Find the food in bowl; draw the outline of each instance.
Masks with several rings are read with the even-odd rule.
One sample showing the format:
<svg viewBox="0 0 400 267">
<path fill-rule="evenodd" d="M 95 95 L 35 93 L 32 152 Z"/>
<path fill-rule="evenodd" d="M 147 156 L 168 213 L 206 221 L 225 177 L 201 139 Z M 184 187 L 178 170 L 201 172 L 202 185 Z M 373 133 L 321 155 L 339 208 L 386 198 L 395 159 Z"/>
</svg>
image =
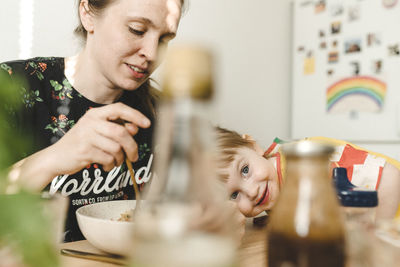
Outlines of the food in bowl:
<svg viewBox="0 0 400 267">
<path fill-rule="evenodd" d="M 118 221 L 132 221 L 133 217 L 134 209 L 131 209 L 125 212 L 121 213 L 120 218 L 119 216 Z"/>
<path fill-rule="evenodd" d="M 133 226 L 132 215 L 136 205 L 136 200 L 117 200 L 115 201 L 101 202 L 80 207 L 76 212 L 77 221 L 81 231 L 85 238 L 95 247 L 101 250 L 112 254 L 116 254 L 126 256 L 130 254 L 132 246 Z"/>
</svg>

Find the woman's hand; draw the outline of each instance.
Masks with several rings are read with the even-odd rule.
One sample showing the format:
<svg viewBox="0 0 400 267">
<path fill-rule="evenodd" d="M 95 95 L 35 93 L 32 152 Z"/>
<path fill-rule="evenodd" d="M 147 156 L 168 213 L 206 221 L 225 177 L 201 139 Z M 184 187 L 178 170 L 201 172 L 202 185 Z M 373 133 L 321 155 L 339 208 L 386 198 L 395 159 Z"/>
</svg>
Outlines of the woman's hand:
<svg viewBox="0 0 400 267">
<path fill-rule="evenodd" d="M 102 107 L 89 109 L 68 132 L 56 143 L 20 161 L 13 166 L 9 174 L 9 179 L 12 184 L 18 184 L 23 186 L 28 189 L 37 191 L 43 189 L 55 176 L 65 174 L 72 174 L 82 169 L 86 166 L 93 163 L 101 164 L 104 170 L 109 171 L 114 167 L 122 164 L 126 156 L 131 161 L 136 161 L 138 157 L 138 148 L 133 136 L 138 132 L 139 128 L 146 128 L 150 126 L 150 120 L 138 111 L 128 106 L 121 103 L 114 103 Z M 124 125 L 119 124 L 114 121 L 123 121 Z"/>
<path fill-rule="evenodd" d="M 128 106 L 121 103 L 115 103 L 103 107 L 89 109 L 85 115 L 80 118 L 74 127 L 65 134 L 58 142 L 53 145 L 54 154 L 58 156 L 58 164 L 57 169 L 60 174 L 69 174 L 77 172 L 89 164 L 94 163 L 102 164 L 104 171 L 109 171 L 113 168 L 122 164 L 126 157 L 133 162 L 138 159 L 138 150 L 136 142 L 132 137 L 138 132 L 138 128 L 146 128 L 150 126 L 150 120 L 138 111 Z M 125 121 L 124 125 L 119 124 L 114 121 Z"/>
</svg>

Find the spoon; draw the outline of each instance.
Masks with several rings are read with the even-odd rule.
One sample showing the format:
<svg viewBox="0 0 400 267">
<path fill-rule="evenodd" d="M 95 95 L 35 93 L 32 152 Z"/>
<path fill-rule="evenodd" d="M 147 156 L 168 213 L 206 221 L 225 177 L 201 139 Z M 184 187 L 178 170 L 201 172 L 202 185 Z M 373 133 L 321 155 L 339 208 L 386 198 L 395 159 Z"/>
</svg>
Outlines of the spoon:
<svg viewBox="0 0 400 267">
<path fill-rule="evenodd" d="M 124 257 L 116 255 L 109 254 L 105 255 L 106 254 L 100 254 L 89 252 L 75 250 L 69 249 L 61 249 L 61 254 L 67 256 L 76 257 L 85 259 L 98 261 L 111 263 L 119 265 L 128 265 L 127 261 Z"/>
<path fill-rule="evenodd" d="M 132 164 L 126 156 L 125 154 L 125 162 L 128 168 L 130 174 L 134 189 L 136 201 L 136 204 L 133 214 L 135 214 L 135 211 L 140 208 L 140 204 L 141 200 L 139 191 L 135 178 L 135 174 L 133 169 Z M 121 119 L 116 119 L 118 120 L 113 120 L 111 121 L 121 125 L 124 125 L 125 122 Z"/>
<path fill-rule="evenodd" d="M 134 174 L 134 169 L 133 171 L 132 165 L 128 158 L 126 158 L 125 161 L 129 171 L 133 184 L 136 200 L 136 205 L 134 210 L 133 212 L 134 214 L 136 210 L 140 208 L 140 204 L 141 200 L 139 190 L 137 185 L 136 182 Z"/>
</svg>

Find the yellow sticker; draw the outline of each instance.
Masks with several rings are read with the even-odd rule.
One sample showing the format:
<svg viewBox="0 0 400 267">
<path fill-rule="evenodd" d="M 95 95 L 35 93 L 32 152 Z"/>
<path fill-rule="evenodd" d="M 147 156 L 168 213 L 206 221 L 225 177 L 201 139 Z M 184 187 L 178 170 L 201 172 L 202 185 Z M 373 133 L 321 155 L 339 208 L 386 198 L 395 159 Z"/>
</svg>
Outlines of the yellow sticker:
<svg viewBox="0 0 400 267">
<path fill-rule="evenodd" d="M 314 73 L 315 71 L 315 59 L 312 55 L 312 57 L 306 57 L 304 60 L 304 75 L 309 75 Z"/>
</svg>

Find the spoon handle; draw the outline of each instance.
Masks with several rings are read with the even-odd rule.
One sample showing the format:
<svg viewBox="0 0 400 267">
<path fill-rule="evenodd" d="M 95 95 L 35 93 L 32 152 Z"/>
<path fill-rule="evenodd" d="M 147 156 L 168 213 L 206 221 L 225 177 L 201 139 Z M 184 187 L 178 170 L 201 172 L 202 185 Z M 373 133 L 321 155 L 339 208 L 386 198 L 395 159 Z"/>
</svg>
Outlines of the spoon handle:
<svg viewBox="0 0 400 267">
<path fill-rule="evenodd" d="M 85 259 L 98 261 L 111 263 L 119 265 L 127 265 L 128 263 L 126 259 L 124 257 L 116 255 L 110 255 L 112 254 L 106 255 L 89 252 L 75 250 L 69 249 L 61 249 L 61 254 L 67 256 L 76 257 Z"/>
</svg>

